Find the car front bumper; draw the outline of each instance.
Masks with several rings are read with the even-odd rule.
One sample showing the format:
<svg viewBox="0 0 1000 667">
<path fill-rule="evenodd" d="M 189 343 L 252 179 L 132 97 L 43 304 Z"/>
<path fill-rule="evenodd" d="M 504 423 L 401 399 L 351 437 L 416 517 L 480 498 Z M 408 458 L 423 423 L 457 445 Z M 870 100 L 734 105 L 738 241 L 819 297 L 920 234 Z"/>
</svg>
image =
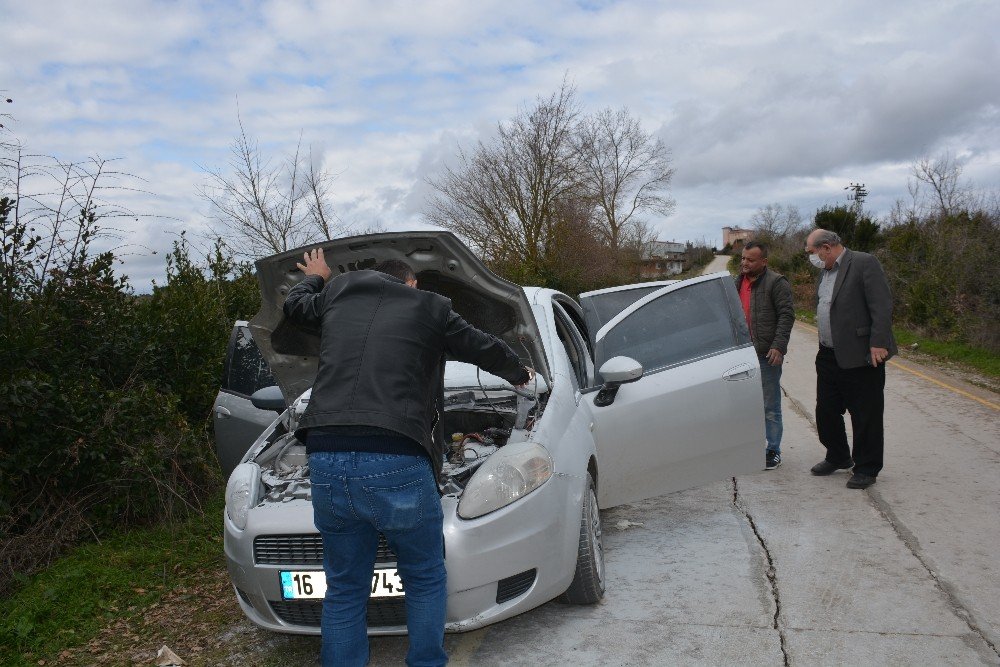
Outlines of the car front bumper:
<svg viewBox="0 0 1000 667">
<path fill-rule="evenodd" d="M 457 516 L 458 497 L 442 497 L 448 593 L 446 630 L 454 633 L 470 630 L 522 613 L 552 599 L 567 590 L 574 576 L 578 548 L 582 501 L 587 484 L 583 478 L 557 473 L 538 489 L 508 506 L 477 519 L 465 520 Z M 226 564 L 242 610 L 255 623 L 270 630 L 298 634 L 319 634 L 320 600 L 282 600 L 280 570 L 322 570 L 321 554 L 316 553 L 317 537 L 308 500 L 293 500 L 282 503 L 265 503 L 251 509 L 245 530 L 240 530 L 224 515 Z M 369 635 L 402 634 L 406 631 L 403 598 L 381 598 L 369 601 Z M 279 540 L 295 545 L 308 542 L 308 555 L 297 548 L 285 548 L 280 554 L 289 554 L 288 562 L 256 562 L 254 544 L 258 538 Z M 395 566 L 390 561 L 375 565 Z"/>
</svg>

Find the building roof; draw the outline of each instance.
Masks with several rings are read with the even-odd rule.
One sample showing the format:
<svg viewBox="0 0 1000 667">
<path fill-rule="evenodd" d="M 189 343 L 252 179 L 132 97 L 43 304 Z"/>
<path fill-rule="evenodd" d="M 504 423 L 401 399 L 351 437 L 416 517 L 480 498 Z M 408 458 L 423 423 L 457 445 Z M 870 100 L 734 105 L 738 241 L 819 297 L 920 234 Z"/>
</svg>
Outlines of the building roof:
<svg viewBox="0 0 1000 667">
<path fill-rule="evenodd" d="M 686 249 L 686 244 L 672 241 L 668 242 L 664 241 L 651 241 L 644 247 L 643 259 L 664 258 L 674 254 L 684 253 Z"/>
</svg>

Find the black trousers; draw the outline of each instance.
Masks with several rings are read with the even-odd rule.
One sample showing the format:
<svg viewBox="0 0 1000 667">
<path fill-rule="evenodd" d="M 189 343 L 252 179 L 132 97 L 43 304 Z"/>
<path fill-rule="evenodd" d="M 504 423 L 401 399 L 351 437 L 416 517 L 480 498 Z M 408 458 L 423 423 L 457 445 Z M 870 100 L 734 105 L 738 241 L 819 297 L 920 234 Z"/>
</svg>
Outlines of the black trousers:
<svg viewBox="0 0 1000 667">
<path fill-rule="evenodd" d="M 884 406 L 885 365 L 843 369 L 838 366 L 833 349 L 820 346 L 816 359 L 817 383 L 816 423 L 820 441 L 826 448 L 826 460 L 836 465 L 843 465 L 853 458 L 855 472 L 877 476 L 883 466 L 884 436 L 883 418 Z M 850 413 L 853 433 L 853 456 L 847 440 L 844 418 L 845 411 Z"/>
</svg>

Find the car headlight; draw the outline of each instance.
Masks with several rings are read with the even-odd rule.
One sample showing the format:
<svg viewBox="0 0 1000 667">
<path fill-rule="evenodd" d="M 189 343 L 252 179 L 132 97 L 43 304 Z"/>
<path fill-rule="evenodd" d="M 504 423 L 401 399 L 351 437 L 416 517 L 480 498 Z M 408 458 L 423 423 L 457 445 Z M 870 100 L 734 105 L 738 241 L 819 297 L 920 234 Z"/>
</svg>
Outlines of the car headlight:
<svg viewBox="0 0 1000 667">
<path fill-rule="evenodd" d="M 260 479 L 260 467 L 255 463 L 250 462 L 239 464 L 232 472 L 227 484 L 225 503 L 227 513 L 233 523 L 238 529 L 242 530 L 246 527 L 249 509 L 257 504 Z"/>
<path fill-rule="evenodd" d="M 503 507 L 535 490 L 551 477 L 553 466 L 552 460 L 545 448 L 539 444 L 523 442 L 507 445 L 489 457 L 474 473 L 463 494 L 458 507 L 459 516 L 466 519 L 476 518 Z"/>
</svg>

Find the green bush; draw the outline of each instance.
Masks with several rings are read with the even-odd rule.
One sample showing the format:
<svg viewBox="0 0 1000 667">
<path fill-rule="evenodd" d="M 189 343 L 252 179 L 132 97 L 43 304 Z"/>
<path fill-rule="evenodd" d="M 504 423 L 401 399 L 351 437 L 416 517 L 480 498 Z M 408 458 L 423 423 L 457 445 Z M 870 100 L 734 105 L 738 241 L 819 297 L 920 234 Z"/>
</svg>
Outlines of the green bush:
<svg viewBox="0 0 1000 667">
<path fill-rule="evenodd" d="M 251 316 L 259 308 L 259 294 L 248 266 L 235 264 L 220 241 L 204 264 L 194 262 L 183 236 L 168 257 L 166 283 L 149 296 L 136 296 L 124 277 L 114 276 L 114 254 L 89 255 L 89 247 L 99 218 L 91 208 L 80 210 L 75 251 L 52 258 L 52 246 L 16 217 L 13 198 L 0 199 L 0 237 L 4 241 L 0 274 L 0 416 L 3 442 L 0 448 L 0 593 L 12 586 L 16 575 L 30 572 L 78 541 L 130 526 L 147 524 L 198 510 L 207 494 L 222 484 L 210 437 L 210 409 L 219 384 L 225 347 L 234 320 Z"/>
<path fill-rule="evenodd" d="M 851 249 L 871 253 L 881 245 L 880 229 L 881 225 L 875 222 L 867 215 L 856 208 L 840 205 L 831 207 L 827 206 L 821 208 L 816 212 L 814 220 L 817 227 L 833 231 L 839 235 L 845 246 Z"/>
<path fill-rule="evenodd" d="M 953 342 L 967 343 L 994 352 L 1000 351 L 1000 329 L 995 325 L 1000 318 L 1000 275 L 995 269 L 995 259 L 1000 251 L 1000 216 L 985 210 L 978 210 L 911 218 L 886 230 L 886 246 L 878 253 L 891 283 L 896 304 L 895 317 L 930 335 Z"/>
<path fill-rule="evenodd" d="M 150 298 L 140 300 L 136 305 L 137 320 L 134 330 L 141 332 L 143 375 L 155 380 L 160 389 L 176 396 L 180 410 L 192 423 L 201 424 L 208 418 L 222 375 L 222 364 L 229 335 L 235 319 L 248 319 L 259 310 L 260 300 L 256 279 L 247 264 L 237 264 L 226 253 L 225 247 L 220 240 L 204 264 L 197 264 L 191 258 L 190 248 L 183 235 L 167 258 L 167 283 L 156 287 Z"/>
</svg>

